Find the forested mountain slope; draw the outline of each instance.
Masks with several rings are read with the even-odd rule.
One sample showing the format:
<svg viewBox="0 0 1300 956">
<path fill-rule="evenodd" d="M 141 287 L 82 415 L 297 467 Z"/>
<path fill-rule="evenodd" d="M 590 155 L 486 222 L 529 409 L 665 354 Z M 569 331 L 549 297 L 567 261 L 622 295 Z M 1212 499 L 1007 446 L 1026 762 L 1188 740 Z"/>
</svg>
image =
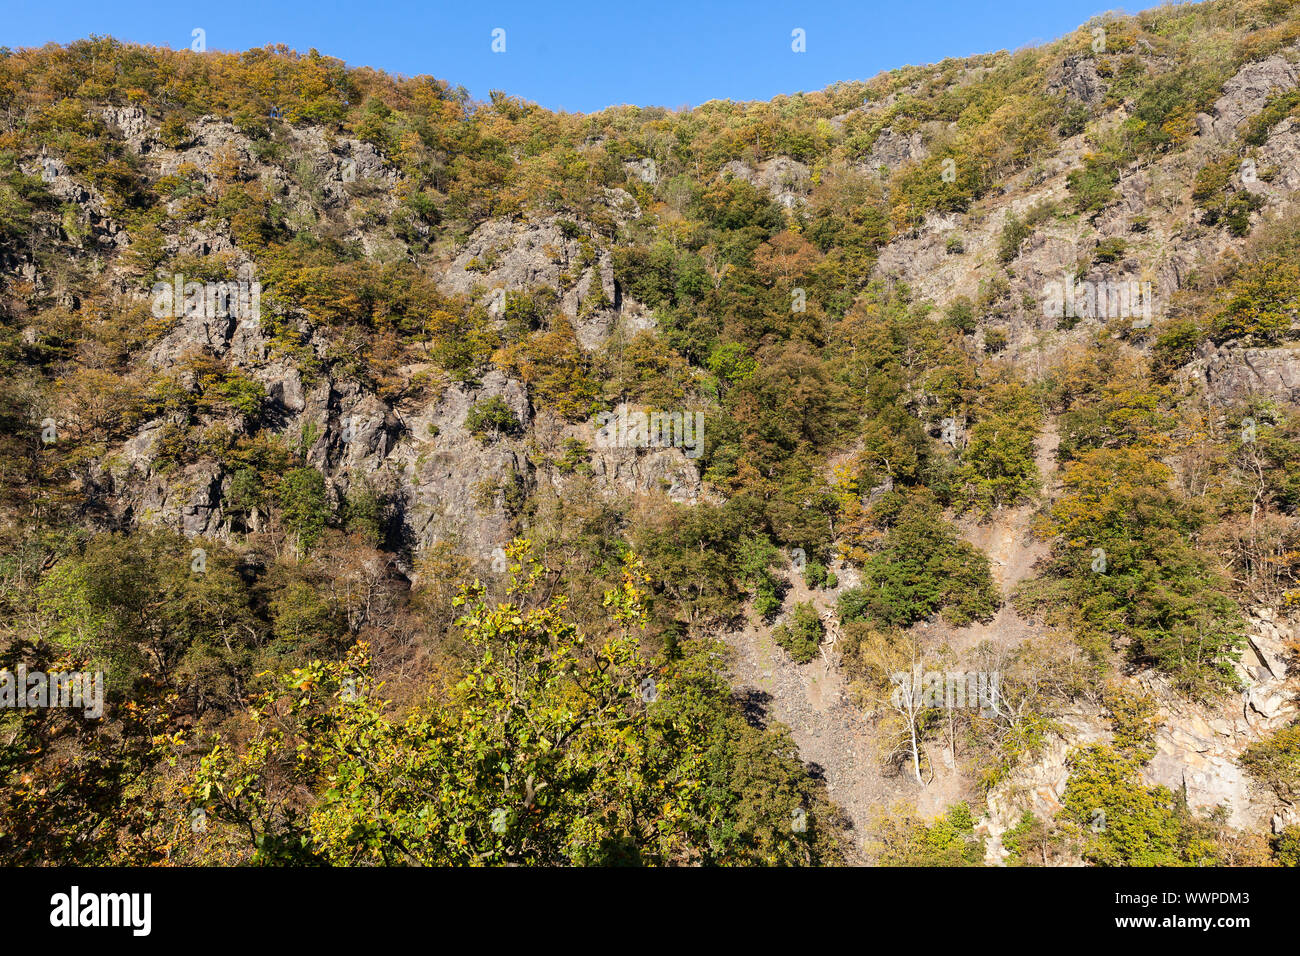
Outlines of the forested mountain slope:
<svg viewBox="0 0 1300 956">
<path fill-rule="evenodd" d="M 106 710 L 0 708 L 0 860 L 22 863 L 454 863 L 1295 865 L 1300 858 L 1300 728 L 1296 711 L 1300 553 L 1300 2 L 1224 0 L 1097 19 L 1056 43 L 919 67 L 764 102 L 555 114 L 500 92 L 485 104 L 432 77 L 405 79 L 282 48 L 202 54 L 126 45 L 105 37 L 0 56 L 0 667 L 105 673 Z M 900 675 L 938 675 L 940 700 Z"/>
</svg>

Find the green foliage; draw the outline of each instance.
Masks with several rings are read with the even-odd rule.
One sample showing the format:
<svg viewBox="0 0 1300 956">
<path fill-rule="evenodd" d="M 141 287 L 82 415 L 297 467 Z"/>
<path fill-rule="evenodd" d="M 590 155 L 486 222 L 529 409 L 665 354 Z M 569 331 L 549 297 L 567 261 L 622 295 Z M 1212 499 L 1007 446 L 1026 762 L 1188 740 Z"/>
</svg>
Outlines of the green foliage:
<svg viewBox="0 0 1300 956">
<path fill-rule="evenodd" d="M 810 589 L 816 589 L 825 587 L 832 588 L 836 586 L 837 580 L 834 574 L 830 573 L 824 564 L 816 560 L 809 560 L 804 569 L 803 578 L 806 586 Z"/>
<path fill-rule="evenodd" d="M 1275 859 L 1279 865 L 1287 867 L 1300 867 L 1300 826 L 1292 825 L 1285 828 L 1273 837 L 1272 844 Z"/>
<path fill-rule="evenodd" d="M 324 477 L 315 467 L 303 466 L 291 469 L 285 473 L 278 489 L 277 494 L 286 527 L 294 537 L 296 550 L 301 556 L 311 549 L 322 536 L 331 513 Z"/>
<path fill-rule="evenodd" d="M 1115 187 L 1119 178 L 1118 170 L 1108 163 L 1105 159 L 1094 154 L 1090 154 L 1084 157 L 1084 167 L 1071 172 L 1067 178 L 1068 184 L 1077 212 L 1095 215 L 1116 199 Z"/>
<path fill-rule="evenodd" d="M 747 545 L 744 559 L 737 553 L 748 524 L 734 506 L 702 505 L 672 508 L 657 524 L 637 527 L 632 546 L 643 559 L 658 591 L 674 603 L 687 620 L 711 620 L 731 618 L 738 612 L 741 597 L 751 586 L 760 595 L 758 588 L 764 579 L 755 569 L 753 583 L 745 580 L 741 568 L 742 560 L 747 568 L 763 567 L 762 559 L 774 560 L 773 552 L 757 544 Z M 779 604 L 773 583 L 773 599 Z M 770 614 L 775 608 L 765 606 Z"/>
<path fill-rule="evenodd" d="M 1157 375 L 1167 376 L 1190 361 L 1199 345 L 1204 339 L 1204 333 L 1195 321 L 1183 319 L 1173 322 L 1161 330 L 1152 347 L 1152 369 Z"/>
<path fill-rule="evenodd" d="M 1205 222 L 1210 225 L 1224 224 L 1234 236 L 1246 236 L 1250 230 L 1250 214 L 1263 206 L 1263 198 L 1243 186 L 1235 189 L 1231 187 L 1232 176 L 1239 171 L 1240 159 L 1231 154 L 1210 162 L 1198 172 L 1192 191 L 1192 199 L 1206 211 Z"/>
<path fill-rule="evenodd" d="M 1051 570 L 1069 585 L 1062 591 L 1050 590 L 1026 599 L 1060 618 L 1060 598 L 1068 593 L 1067 616 L 1082 646 L 1096 655 L 1121 638 L 1130 660 L 1162 670 L 1189 693 L 1211 694 L 1237 687 L 1233 666 L 1243 642 L 1241 615 L 1220 572 L 1185 537 L 1199 525 L 1198 515 L 1171 492 L 1169 470 L 1145 448 L 1089 451 L 1067 467 L 1063 476 L 1064 494 L 1053 506 L 1045 529 L 1056 538 Z"/>
<path fill-rule="evenodd" d="M 468 411 L 465 422 L 466 429 L 473 435 L 481 440 L 490 436 L 509 435 L 518 430 L 520 424 L 515 414 L 508 404 L 498 395 L 492 395 L 475 403 Z"/>
<path fill-rule="evenodd" d="M 1300 791 L 1300 721 L 1278 730 L 1266 739 L 1252 744 L 1241 755 L 1239 762 L 1256 778 L 1267 785 L 1285 799 L 1293 799 Z"/>
<path fill-rule="evenodd" d="M 343 526 L 350 533 L 359 535 L 369 546 L 374 547 L 381 543 L 384 514 L 384 501 L 368 479 L 363 479 L 348 489 L 343 510 Z"/>
<path fill-rule="evenodd" d="M 1032 228 L 1028 225 L 1013 215 L 1008 216 L 999 237 L 998 250 L 998 261 L 1004 264 L 1009 264 L 1018 256 L 1021 243 L 1032 234 Z"/>
<path fill-rule="evenodd" d="M 737 343 L 719 344 L 708 357 L 708 368 L 717 377 L 729 385 L 742 383 L 752 375 L 757 368 L 757 362 L 747 354 L 743 346 Z"/>
<path fill-rule="evenodd" d="M 886 866 L 945 866 L 982 866 L 985 852 L 984 839 L 974 833 L 975 820 L 967 803 L 960 802 L 953 805 L 946 815 L 928 824 L 912 816 L 880 823 L 875 834 L 878 864 Z"/>
<path fill-rule="evenodd" d="M 589 463 L 590 450 L 584 441 L 574 438 L 566 438 L 562 445 L 563 454 L 555 463 L 558 470 L 564 474 L 580 473 L 591 475 L 591 467 Z"/>
<path fill-rule="evenodd" d="M 737 549 L 738 575 L 752 590 L 755 610 L 760 618 L 769 618 L 781 608 L 784 586 L 769 571 L 778 558 L 779 552 L 768 538 L 756 536 L 747 536 L 742 538 Z"/>
<path fill-rule="evenodd" d="M 1030 866 L 1047 865 L 1065 845 L 1065 835 L 1054 828 L 1050 821 L 1041 820 L 1030 811 L 1026 810 L 1017 824 L 1004 832 L 1002 836 L 1002 847 L 1010 853 L 1006 864 L 1014 866 Z"/>
<path fill-rule="evenodd" d="M 945 312 L 945 320 L 962 334 L 969 334 L 975 331 L 977 323 L 973 305 L 969 299 L 965 296 L 954 299 Z"/>
<path fill-rule="evenodd" d="M 49 209 L 55 205 L 55 200 L 39 177 L 25 175 L 18 166 L 15 155 L 8 151 L 0 151 L 0 248 L 13 248 L 29 234 L 33 223 L 33 214 L 43 208 Z"/>
<path fill-rule="evenodd" d="M 862 569 L 863 584 L 843 593 L 839 600 L 840 619 L 846 621 L 861 619 L 884 627 L 904 627 L 938 612 L 956 626 L 990 618 L 1000 602 L 984 554 L 959 538 L 934 507 L 907 501 L 885 536 L 880 549 L 865 562 Z"/>
<path fill-rule="evenodd" d="M 484 104 L 432 77 L 400 78 L 281 48 L 200 55 L 98 39 L 0 53 L 0 261 L 16 264 L 0 314 L 0 645 L 5 662 L 65 657 L 109 668 L 113 730 L 100 736 L 63 714 L 4 718 L 0 738 L 0 860 L 26 862 L 789 863 L 833 860 L 832 818 L 786 737 L 747 725 L 699 635 L 736 623 L 747 601 L 767 620 L 782 609 L 789 548 L 820 556 L 803 569 L 808 588 L 835 587 L 822 562 L 837 551 L 865 581 L 841 597 L 848 668 L 900 657 L 909 625 L 939 612 L 955 624 L 989 618 L 999 601 L 983 554 L 963 543 L 941 509 L 981 518 L 1038 496 L 1034 443 L 1045 413 L 1059 410 L 1064 492 L 1043 517 L 1052 557 L 1018 601 L 1073 633 L 1098 677 L 1117 662 L 1161 670 L 1187 693 L 1206 697 L 1233 687 L 1244 590 L 1279 599 L 1300 576 L 1292 515 L 1300 505 L 1300 426 L 1281 401 L 1227 409 L 1229 433 L 1255 418 L 1254 441 L 1234 439 L 1182 394 L 1179 370 L 1203 343 L 1280 346 L 1297 334 L 1300 240 L 1291 220 L 1260 217 L 1239 165 L 1296 106 L 1297 93 L 1276 95 L 1197 175 L 1192 196 L 1208 222 L 1250 239 L 1187 275 L 1144 365 L 1137 336 L 1058 353 L 1050 330 L 1007 338 L 1011 314 L 1026 308 L 1015 262 L 1051 203 L 1000 220 L 1003 186 L 1039 188 L 1063 137 L 1087 132 L 1089 154 L 1069 176 L 1070 212 L 1095 217 L 1117 199 L 1119 178 L 1182 148 L 1238 66 L 1288 48 L 1300 33 L 1284 5 L 1249 0 L 1229 28 L 1210 6 L 1106 17 L 1108 52 L 1093 57 L 1107 100 L 1090 107 L 1048 90 L 1064 56 L 1087 51 L 1086 30 L 1055 45 L 908 69 L 764 103 L 717 101 L 678 111 L 619 107 L 588 115 L 554 113 L 497 91 Z M 472 590 L 460 631 L 450 630 L 450 594 L 476 571 L 447 527 L 417 533 L 382 492 L 412 475 L 320 474 L 316 425 L 286 448 L 287 394 L 266 395 L 249 350 L 213 343 L 141 376 L 139 363 L 173 327 L 136 301 L 158 271 L 218 282 L 249 259 L 264 287 L 262 327 L 273 365 L 296 368 L 306 392 L 347 381 L 398 411 L 432 407 L 445 387 L 475 390 L 494 369 L 523 384 L 540 422 L 580 423 L 622 402 L 707 413 L 701 502 L 675 506 L 654 488 L 631 504 L 598 495 L 584 444 L 564 431 L 531 433 L 498 396 L 475 404 L 464 424 L 479 441 L 515 435 L 533 467 L 552 462 L 564 495 L 514 467 L 476 483 L 477 499 L 543 538 L 547 571 L 531 594 Z M 1096 862 L 1210 860 L 1209 826 L 1133 775 L 1151 748 L 1147 705 L 1110 697 L 1114 746 L 1076 758 L 1071 785 L 1132 818 L 1114 838 L 1065 825 L 1026 820 L 1003 837 L 1016 862 L 1050 862 L 1074 835 Z M 877 262 L 881 248 L 937 212 L 968 214 L 967 236 L 994 229 L 996 266 L 971 260 L 979 295 L 936 308 Z M 561 241 L 532 250 L 556 267 L 556 284 L 506 292 L 499 315 L 485 306 L 486 287 L 449 295 L 433 271 L 486 221 L 554 224 Z M 1021 662 L 1027 673 L 1005 681 L 1013 714 L 949 726 L 990 786 L 1043 744 L 1052 723 L 1034 689 L 1083 681 Z M 898 824 L 888 840 L 891 862 L 967 864 L 983 858 L 967 812 Z M 169 521 L 195 479 L 222 490 L 219 516 L 232 548 L 137 532 L 86 534 L 87 521 Z M 137 152 L 103 112 L 138 104 L 166 150 L 189 149 L 196 116 L 229 116 L 247 144 L 204 158 Z M 298 147 L 304 133 L 373 143 L 390 173 L 336 190 Z M 175 734 L 222 732 L 200 775 L 217 825 L 211 839 L 165 830 L 189 811 L 194 743 Z M 55 157 L 104 200 L 95 218 L 20 169 L 35 157 Z M 652 574 L 645 635 L 628 626 L 639 582 L 600 605 L 623 554 L 633 545 Z M 783 155 L 807 165 L 785 185 L 807 197 L 788 209 L 728 163 L 756 169 Z M 1282 733 L 1242 757 L 1259 777 L 1291 789 L 1288 739 Z M 821 622 L 802 604 L 776 632 L 793 657 L 815 655 Z M 885 134 L 922 137 L 925 157 L 876 171 L 864 166 Z M 616 323 L 604 345 L 587 347 L 615 298 L 653 312 L 653 331 Z M 165 516 L 123 497 L 145 477 L 165 483 Z M 237 254 L 175 254 L 214 229 L 233 238 Z M 957 450 L 933 440 L 926 425 L 949 417 L 969 425 Z M 299 666 L 248 721 L 241 712 L 273 672 Z M 1134 250 L 1163 236 L 1155 212 L 1132 219 Z M 509 254 L 500 244 L 466 266 L 486 281 Z M 1097 243 L 1093 263 L 1119 263 L 1131 245 L 1115 237 Z M 361 634 L 382 651 L 338 661 L 342 638 Z M 33 421 L 57 420 L 58 442 L 37 444 Z M 650 157 L 659 175 L 644 183 L 624 163 Z M 582 342 L 565 312 L 577 287 Z M 1282 834 L 1273 852 L 1294 860 L 1294 838 Z M 970 244 L 954 231 L 944 248 L 960 256 Z M 129 247 L 105 243 L 106 216 Z M 413 594 L 394 569 L 416 564 Z M 208 553 L 206 572 L 190 569 L 195 546 Z M 807 833 L 790 826 L 796 809 L 811 814 Z M 661 694 L 649 702 L 638 688 L 651 675 Z M 612 262 L 616 293 L 599 275 Z"/>
<path fill-rule="evenodd" d="M 695 863 L 805 864 L 833 860 L 836 854 L 816 796 L 803 789 L 801 769 L 782 738 L 751 729 L 728 708 L 725 687 L 700 656 L 674 662 L 644 660 L 632 634 L 645 625 L 644 577 L 637 562 L 628 561 L 621 586 L 607 592 L 605 604 L 620 631 L 598 648 L 588 648 L 560 598 L 535 607 L 526 604 L 541 572 L 524 543 L 511 549 L 514 571 L 511 602 L 489 605 L 475 588 L 456 599 L 465 611 L 459 622 L 478 657 L 452 692 L 452 702 L 419 708 L 404 719 L 390 717 L 372 682 L 364 645 L 337 666 L 315 662 L 285 678 L 289 721 L 263 724 L 249 747 L 239 754 L 222 741 L 210 748 L 195 780 L 195 794 L 213 819 L 233 828 L 260 862 L 582 865 Z M 310 804 L 301 810 L 276 798 L 277 763 L 292 754 L 293 781 L 311 788 Z M 802 832 L 790 825 L 795 810 L 808 807 Z"/>
<path fill-rule="evenodd" d="M 1142 764 L 1151 759 L 1157 752 L 1155 736 L 1159 726 L 1158 707 L 1154 699 L 1145 694 L 1125 689 L 1121 685 L 1109 687 L 1103 702 L 1112 725 L 1112 746 L 1119 755 Z"/>
<path fill-rule="evenodd" d="M 105 670 L 111 694 L 128 694 L 148 674 L 167 674 L 182 697 L 200 712 L 217 705 L 233 706 L 243 688 L 268 664 L 297 659 L 296 654 L 331 651 L 340 632 L 336 608 L 321 600 L 314 587 L 299 575 L 287 572 L 277 581 L 250 588 L 241 576 L 238 556 L 211 542 L 155 532 L 125 536 L 95 535 L 78 551 L 54 565 L 43 577 L 37 589 L 37 606 L 48 642 L 62 652 L 74 654 Z M 296 607 L 308 602 L 315 608 L 309 626 L 299 625 L 286 633 L 279 608 L 269 617 L 266 606 L 287 607 L 290 599 Z"/>
<path fill-rule="evenodd" d="M 1075 824 L 1082 838 L 1082 855 L 1086 861 L 1102 866 L 1211 866 L 1219 862 L 1214 826 L 1193 816 L 1179 797 L 1163 786 L 1151 787 L 1142 784 L 1139 771 L 1142 761 L 1105 745 L 1092 745 L 1072 751 L 1069 760 L 1070 772 L 1062 802 L 1061 818 Z"/>
<path fill-rule="evenodd" d="M 1264 145 L 1271 130 L 1289 116 L 1294 116 L 1300 108 L 1300 90 L 1291 90 L 1277 96 L 1270 100 L 1263 110 L 1251 117 L 1247 122 L 1241 136 L 1242 141 L 1247 145 L 1256 147 Z"/>
<path fill-rule="evenodd" d="M 818 647 L 824 636 L 824 627 L 814 606 L 806 601 L 795 604 L 787 621 L 783 622 L 772 630 L 772 638 L 780 646 L 798 663 L 807 663 L 817 656 Z"/>
<path fill-rule="evenodd" d="M 993 509 L 1014 505 L 1033 496 L 1038 489 L 1039 477 L 1035 457 L 1035 437 L 1041 421 L 1041 412 L 1033 397 L 1024 388 L 1006 388 L 992 392 L 989 411 L 971 426 L 968 440 L 954 477 L 960 488 L 957 494 L 957 506 L 960 511 L 975 510 L 986 517 Z"/>
<path fill-rule="evenodd" d="M 1112 237 L 1099 241 L 1093 252 L 1093 263 L 1110 264 L 1122 259 L 1127 247 L 1127 241 L 1120 237 Z"/>
<path fill-rule="evenodd" d="M 1238 339 L 1264 344 L 1274 344 L 1289 336 L 1300 310 L 1300 263 L 1294 256 L 1297 246 L 1294 242 L 1282 246 L 1275 252 L 1245 266 L 1223 295 L 1222 306 L 1211 321 L 1210 338 L 1217 343 Z"/>
</svg>

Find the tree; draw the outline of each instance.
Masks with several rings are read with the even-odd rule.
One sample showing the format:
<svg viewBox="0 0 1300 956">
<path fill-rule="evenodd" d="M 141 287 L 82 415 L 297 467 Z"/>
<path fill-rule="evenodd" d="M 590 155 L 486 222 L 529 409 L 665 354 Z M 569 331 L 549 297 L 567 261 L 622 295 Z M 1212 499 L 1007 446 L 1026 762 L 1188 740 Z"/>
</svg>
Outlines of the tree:
<svg viewBox="0 0 1300 956">
<path fill-rule="evenodd" d="M 464 611 L 459 623 L 478 655 L 446 702 L 417 709 L 403 719 L 390 716 L 370 676 L 367 645 L 360 644 L 339 664 L 314 662 L 286 676 L 282 694 L 267 694 L 255 710 L 258 732 L 244 751 L 218 739 L 203 759 L 193 787 L 197 798 L 234 839 L 241 834 L 256 862 L 576 865 L 630 863 L 814 862 L 834 854 L 816 815 L 808 828 L 788 826 L 795 809 L 818 806 L 790 774 L 798 766 L 784 741 L 776 751 L 750 750 L 751 733 L 719 717 L 715 695 L 725 692 L 697 659 L 651 662 L 640 656 L 634 634 L 646 625 L 646 577 L 637 559 L 628 557 L 619 586 L 607 592 L 604 602 L 616 632 L 600 646 L 591 645 L 567 617 L 565 599 L 531 603 L 542 572 L 523 539 L 507 550 L 513 563 L 508 602 L 490 605 L 476 583 L 456 599 Z M 306 808 L 285 800 L 275 784 L 284 767 L 293 767 L 289 786 L 307 786 L 314 795 Z M 768 777 L 762 795 L 746 792 L 756 770 Z"/>
<path fill-rule="evenodd" d="M 489 435 L 494 437 L 504 434 L 510 434 L 518 429 L 519 423 L 513 411 L 499 395 L 493 395 L 474 404 L 466 415 L 465 427 L 471 434 L 481 439 Z"/>
<path fill-rule="evenodd" d="M 324 532 L 331 511 L 326 493 L 324 476 L 315 467 L 302 466 L 288 470 L 283 477 L 277 492 L 285 524 L 294 539 L 294 548 L 300 559 L 314 546 Z"/>
<path fill-rule="evenodd" d="M 881 627 L 904 627 L 937 612 L 956 625 L 990 618 L 1000 601 L 984 554 L 959 538 L 933 505 L 904 499 L 894 492 L 883 498 L 878 508 L 899 507 L 878 549 L 862 562 L 863 584 L 840 595 L 841 620 L 864 619 Z"/>
<path fill-rule="evenodd" d="M 1267 739 L 1254 743 L 1241 754 L 1240 763 L 1255 777 L 1269 786 L 1281 797 L 1289 800 L 1300 792 L 1300 723 L 1295 723 L 1276 731 Z"/>
<path fill-rule="evenodd" d="M 868 701 L 868 712 L 878 720 L 883 739 L 881 751 L 887 765 L 906 766 L 919 786 L 926 786 L 923 769 L 929 769 L 925 742 L 938 726 L 940 715 L 928 693 L 927 673 L 935 669 L 938 661 L 909 634 L 880 631 L 858 622 L 845 626 L 844 660 L 851 673 L 860 678 L 860 686 Z"/>
<path fill-rule="evenodd" d="M 792 610 L 789 621 L 779 624 L 772 632 L 772 638 L 777 644 L 785 649 L 796 662 L 803 664 L 814 659 L 824 635 L 825 628 L 813 605 L 807 602 L 799 602 Z"/>
<path fill-rule="evenodd" d="M 1044 607 L 1059 621 L 1065 608 L 1082 646 L 1097 657 L 1113 639 L 1124 638 L 1130 659 L 1164 670 L 1187 693 L 1212 695 L 1237 686 L 1234 664 L 1243 642 L 1240 612 L 1219 571 L 1186 539 L 1199 525 L 1199 515 L 1172 493 L 1169 469 L 1146 447 L 1089 450 L 1068 466 L 1063 477 L 1064 490 L 1041 529 L 1054 537 L 1053 571 L 1069 584 L 1067 590 L 1033 589 L 1022 592 L 1026 606 Z"/>
</svg>

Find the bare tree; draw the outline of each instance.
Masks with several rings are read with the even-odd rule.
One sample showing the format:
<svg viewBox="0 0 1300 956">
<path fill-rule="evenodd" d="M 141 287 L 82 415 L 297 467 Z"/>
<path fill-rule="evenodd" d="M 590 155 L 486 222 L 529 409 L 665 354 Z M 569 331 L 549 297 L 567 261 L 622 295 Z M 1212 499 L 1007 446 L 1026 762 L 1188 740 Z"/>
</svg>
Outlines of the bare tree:
<svg viewBox="0 0 1300 956">
<path fill-rule="evenodd" d="M 884 735 L 884 755 L 886 764 L 907 765 L 920 786 L 925 786 L 927 782 L 923 776 L 924 742 L 938 711 L 927 703 L 924 675 L 937 665 L 930 655 L 909 635 L 890 636 L 874 631 L 864 636 L 859 651 L 868 670 L 872 712 L 878 715 Z"/>
</svg>

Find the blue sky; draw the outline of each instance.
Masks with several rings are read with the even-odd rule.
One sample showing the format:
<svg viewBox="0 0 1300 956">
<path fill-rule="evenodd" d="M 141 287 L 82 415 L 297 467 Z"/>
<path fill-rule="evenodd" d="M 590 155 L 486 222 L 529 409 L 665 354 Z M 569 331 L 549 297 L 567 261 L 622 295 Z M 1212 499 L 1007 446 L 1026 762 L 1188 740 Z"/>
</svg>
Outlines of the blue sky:
<svg viewBox="0 0 1300 956">
<path fill-rule="evenodd" d="M 497 88 L 550 108 L 584 112 L 622 103 L 675 107 L 716 98 L 768 99 L 778 94 L 819 89 L 839 80 L 866 79 L 885 69 L 1052 40 L 1114 5 L 1101 0 L 858 0 L 820 0 L 814 3 L 708 0 L 541 0 L 491 3 L 476 0 L 372 2 L 237 0 L 192 5 L 124 0 L 5 0 L 9 8 L 0 24 L 0 45 L 24 47 L 106 33 L 125 41 L 188 48 L 194 27 L 205 29 L 208 49 L 237 50 L 279 42 L 304 52 L 312 47 L 348 62 L 406 75 L 429 74 L 467 88 L 477 99 Z M 806 53 L 791 52 L 791 33 L 796 27 L 806 31 Z M 505 29 L 505 53 L 492 53 L 492 30 Z"/>
</svg>

